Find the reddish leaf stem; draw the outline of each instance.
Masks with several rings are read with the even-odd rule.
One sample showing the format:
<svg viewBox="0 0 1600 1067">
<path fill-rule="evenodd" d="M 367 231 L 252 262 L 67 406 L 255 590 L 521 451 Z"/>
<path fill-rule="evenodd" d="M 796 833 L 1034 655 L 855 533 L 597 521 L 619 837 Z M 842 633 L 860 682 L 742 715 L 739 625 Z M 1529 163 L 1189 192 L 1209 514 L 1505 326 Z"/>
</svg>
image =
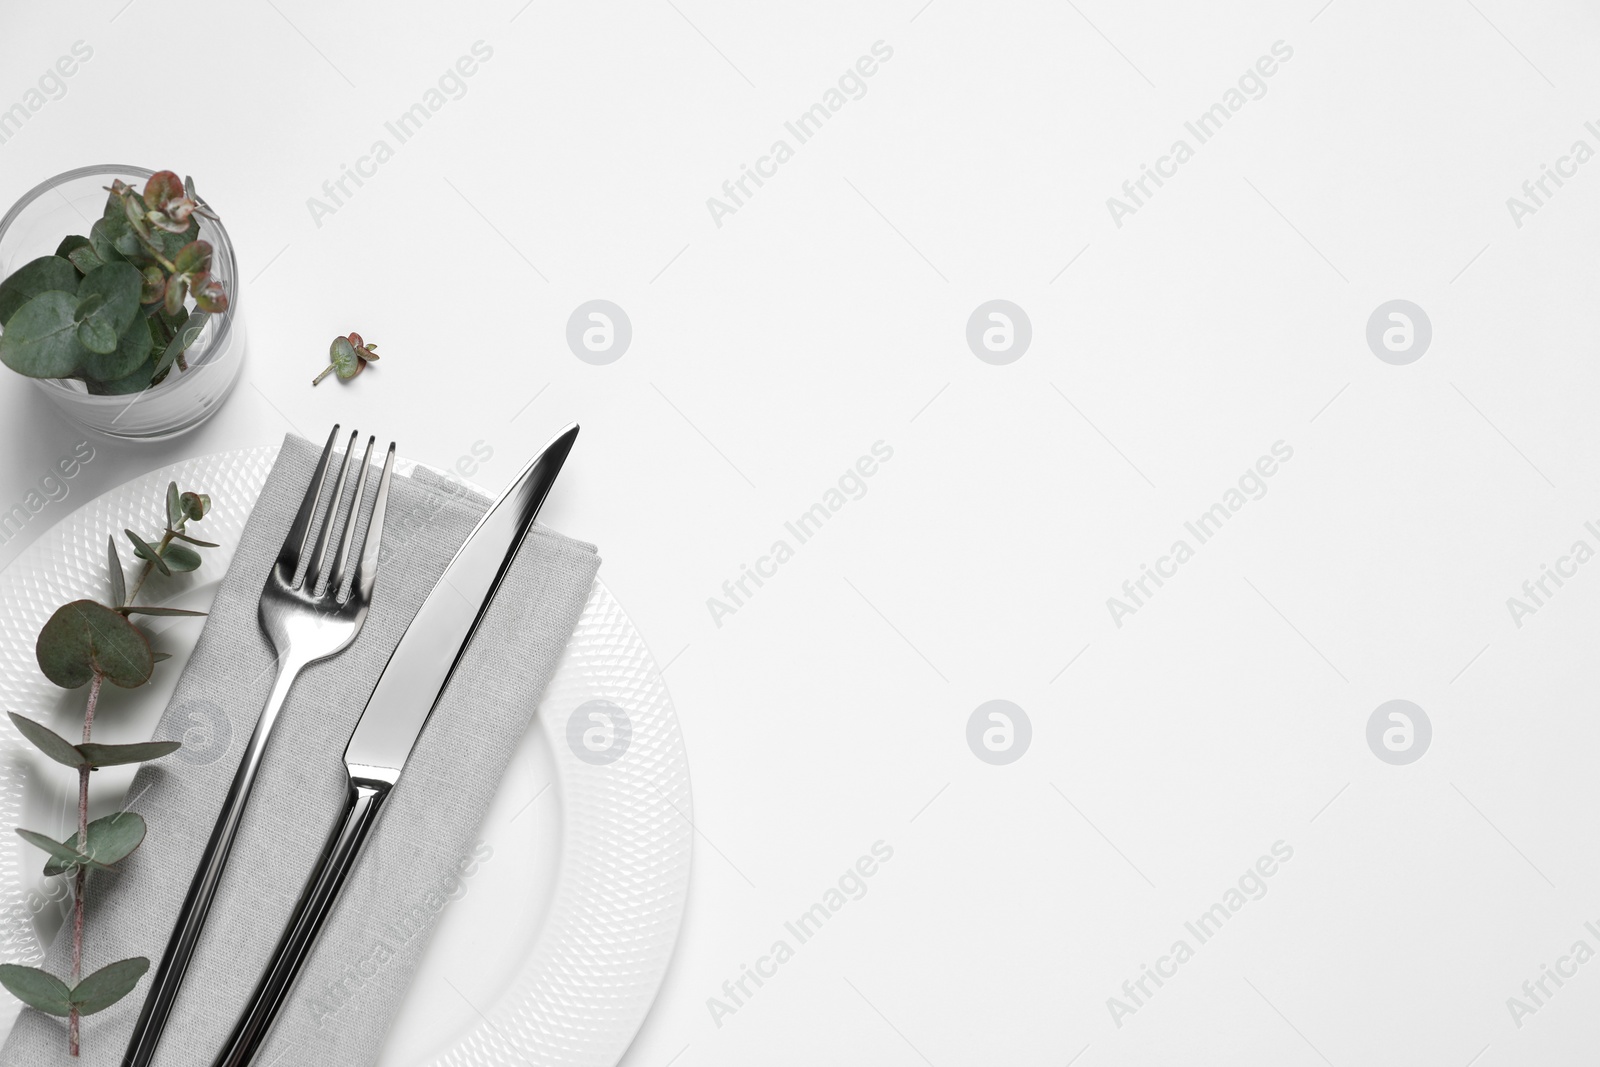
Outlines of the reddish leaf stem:
<svg viewBox="0 0 1600 1067">
<path fill-rule="evenodd" d="M 79 865 L 75 875 L 72 969 L 72 986 L 76 986 L 81 979 L 83 949 L 87 868 Z M 79 769 L 78 850 L 87 853 L 87 840 L 90 768 L 86 766 Z M 96 670 L 93 676 L 87 702 L 82 737 L 83 743 L 89 743 L 99 697 L 105 676 Z M 74 1005 L 69 1016 L 69 1052 L 72 1057 L 79 1056 L 79 1013 Z"/>
</svg>

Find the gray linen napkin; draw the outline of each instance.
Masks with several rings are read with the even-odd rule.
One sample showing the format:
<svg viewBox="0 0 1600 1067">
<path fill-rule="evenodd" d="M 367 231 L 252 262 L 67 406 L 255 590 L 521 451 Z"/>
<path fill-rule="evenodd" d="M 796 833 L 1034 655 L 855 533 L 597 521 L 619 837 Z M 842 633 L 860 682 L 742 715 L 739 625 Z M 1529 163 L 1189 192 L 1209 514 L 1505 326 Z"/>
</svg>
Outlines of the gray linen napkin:
<svg viewBox="0 0 1600 1067">
<path fill-rule="evenodd" d="M 456 891 L 479 824 L 585 604 L 600 562 L 593 547 L 536 526 L 424 733 L 258 1062 L 285 1067 L 373 1064 L 444 902 Z M 340 808 L 344 792 L 343 750 L 372 686 L 410 619 L 489 502 L 429 471 L 393 482 L 376 591 L 364 630 L 351 649 L 302 673 L 277 726 L 201 942 L 154 1061 L 157 1067 L 208 1067 L 238 1018 Z M 211 763 L 181 763 L 178 755 L 141 768 L 131 786 L 132 807 L 150 822 L 147 841 L 115 871 L 92 876 L 84 973 L 119 958 L 141 954 L 158 961 L 247 739 L 273 682 L 272 652 L 256 621 L 259 592 L 314 470 L 319 448 L 290 435 L 260 495 L 194 651 L 154 736 L 180 740 L 197 713 L 228 743 Z M 67 1057 L 65 1021 L 26 1009 L 0 1052 L 3 1067 L 119 1065 L 149 983 L 148 976 L 131 996 L 84 1022 L 81 1059 Z M 70 932 L 48 949 L 46 967 L 62 975 L 70 964 Z"/>
</svg>

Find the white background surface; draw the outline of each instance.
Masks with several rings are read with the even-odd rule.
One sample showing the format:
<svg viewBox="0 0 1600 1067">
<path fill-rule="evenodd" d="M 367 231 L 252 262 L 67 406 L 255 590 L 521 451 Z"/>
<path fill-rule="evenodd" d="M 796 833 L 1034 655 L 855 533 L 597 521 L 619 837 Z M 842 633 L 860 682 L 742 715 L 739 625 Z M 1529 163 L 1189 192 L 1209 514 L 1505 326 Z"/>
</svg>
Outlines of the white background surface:
<svg viewBox="0 0 1600 1067">
<path fill-rule="evenodd" d="M 500 2 L 399 11 L 275 0 L 199 10 L 112 3 L 0 6 L 0 109 L 81 39 L 95 55 L 0 151 L 0 203 L 68 167 L 112 160 L 191 172 L 240 247 L 249 365 L 220 418 L 161 447 L 108 447 L 0 555 L 1 561 L 92 494 L 173 459 L 349 425 L 397 437 L 408 457 L 446 467 L 483 441 L 495 457 L 472 477 L 494 489 L 563 421 L 585 430 L 545 520 L 602 546 L 605 578 L 668 668 L 696 779 L 697 861 L 685 934 L 662 996 L 626 1064 L 961 1063 L 1566 1064 L 1594 1048 L 1600 962 L 1590 962 L 1518 1027 L 1505 1003 L 1600 921 L 1593 634 L 1600 623 L 1600 564 L 1590 564 L 1517 628 L 1505 603 L 1600 518 L 1593 425 L 1600 161 L 1583 168 L 1519 229 L 1505 202 L 1600 119 L 1592 54 L 1600 19 L 1579 3 L 1005 4 L 738 5 L 701 0 L 603 5 Z M 1294 457 L 1140 612 L 1115 626 L 1105 603 L 1281 439 Z M 895 850 L 868 886 L 720 1027 L 706 1004 L 879 839 Z M 1281 39 L 1294 56 L 1139 212 L 1115 226 L 1105 203 Z M 739 611 L 716 625 L 705 604 L 880 439 L 895 456 Z M 720 229 L 704 204 L 881 39 L 894 57 Z M 1280 839 L 1294 858 L 1136 1014 L 1114 1025 L 1107 1003 Z M 480 39 L 494 56 L 345 206 L 316 225 L 306 205 Z M 0 506 L 10 506 L 81 438 L 18 379 L 0 380 Z M 1409 767 L 1381 763 L 1364 740 L 1368 715 L 1392 698 L 1415 700 L 1433 720 L 1432 748 Z M 1016 301 L 1032 319 L 1032 347 L 1008 367 L 981 363 L 965 345 L 967 316 L 992 297 Z M 564 344 L 568 314 L 593 297 L 627 309 L 634 342 L 614 365 L 585 365 Z M 1373 308 L 1401 297 L 1432 318 L 1433 346 L 1408 367 L 1379 362 L 1363 337 Z M 1017 763 L 990 767 L 966 746 L 967 716 L 994 697 L 1025 708 L 1034 740 Z M 350 384 L 308 385 L 332 336 L 354 328 L 382 345 L 383 364 Z"/>
</svg>

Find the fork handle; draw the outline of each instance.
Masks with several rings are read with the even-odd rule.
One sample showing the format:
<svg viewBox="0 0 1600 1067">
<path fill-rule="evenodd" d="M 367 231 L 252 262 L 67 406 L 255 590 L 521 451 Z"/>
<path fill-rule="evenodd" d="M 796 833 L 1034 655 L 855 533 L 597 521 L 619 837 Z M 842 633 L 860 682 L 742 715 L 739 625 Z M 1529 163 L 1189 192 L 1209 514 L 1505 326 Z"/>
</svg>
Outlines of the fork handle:
<svg viewBox="0 0 1600 1067">
<path fill-rule="evenodd" d="M 213 1067 L 247 1067 L 264 1044 L 278 1012 L 286 1002 L 301 967 L 309 955 L 391 787 L 391 783 L 362 779 L 349 779 L 344 808 L 291 915 L 288 924 L 257 987 Z"/>
<path fill-rule="evenodd" d="M 268 738 L 302 665 L 283 661 L 265 707 L 254 728 L 185 898 L 135 1027 L 123 1061 L 123 1067 L 148 1067 L 159 1043 L 207 918 L 263 760 Z"/>
</svg>

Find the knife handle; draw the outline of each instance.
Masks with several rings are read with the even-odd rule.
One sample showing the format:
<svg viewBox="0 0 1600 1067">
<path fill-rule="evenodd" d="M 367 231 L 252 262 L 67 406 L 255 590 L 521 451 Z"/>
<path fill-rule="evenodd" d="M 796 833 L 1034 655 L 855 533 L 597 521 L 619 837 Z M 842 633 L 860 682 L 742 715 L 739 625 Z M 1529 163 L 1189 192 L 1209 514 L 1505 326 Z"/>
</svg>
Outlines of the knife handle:
<svg viewBox="0 0 1600 1067">
<path fill-rule="evenodd" d="M 344 808 L 291 915 L 288 924 L 257 987 L 213 1067 L 248 1067 L 264 1043 L 279 1011 L 287 1000 L 296 978 L 333 906 L 393 784 L 366 779 L 349 779 Z"/>
</svg>

